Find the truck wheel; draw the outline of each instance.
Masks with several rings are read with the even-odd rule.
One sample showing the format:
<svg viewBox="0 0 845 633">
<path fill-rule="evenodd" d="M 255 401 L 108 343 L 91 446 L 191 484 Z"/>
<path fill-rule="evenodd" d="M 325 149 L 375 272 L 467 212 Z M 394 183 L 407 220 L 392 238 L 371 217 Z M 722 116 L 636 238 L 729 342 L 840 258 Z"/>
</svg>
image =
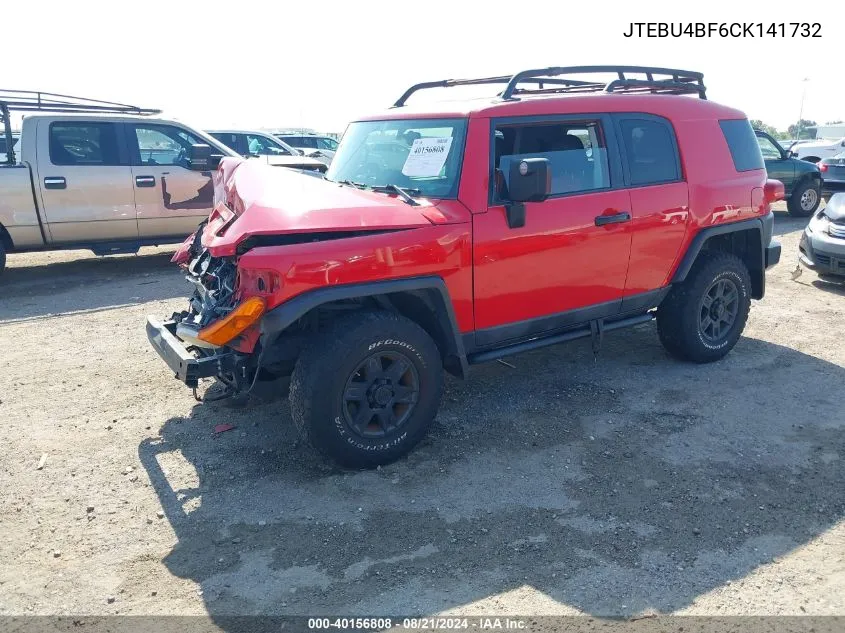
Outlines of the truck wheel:
<svg viewBox="0 0 845 633">
<path fill-rule="evenodd" d="M 0 242 L 0 275 L 2 275 L 5 269 L 6 261 L 6 250 L 1 239 Z"/>
<path fill-rule="evenodd" d="M 437 346 L 428 334 L 413 321 L 389 312 L 355 313 L 335 321 L 328 331 L 319 335 L 300 354 L 291 377 L 290 396 L 291 416 L 301 435 L 321 452 L 345 467 L 364 468 L 386 464 L 408 453 L 425 435 L 438 410 L 442 389 L 442 362 Z"/>
<path fill-rule="evenodd" d="M 744 328 L 750 309 L 750 277 L 746 266 L 737 256 L 722 252 L 705 252 L 700 254 L 696 263 L 686 280 L 672 289 L 657 311 L 657 327 L 661 342 L 670 354 L 680 359 L 701 363 L 711 362 L 722 358 L 734 347 Z"/>
<path fill-rule="evenodd" d="M 819 187 L 810 182 L 805 182 L 794 191 L 787 202 L 787 206 L 789 215 L 795 217 L 807 217 L 813 214 L 819 206 L 821 198 Z"/>
</svg>

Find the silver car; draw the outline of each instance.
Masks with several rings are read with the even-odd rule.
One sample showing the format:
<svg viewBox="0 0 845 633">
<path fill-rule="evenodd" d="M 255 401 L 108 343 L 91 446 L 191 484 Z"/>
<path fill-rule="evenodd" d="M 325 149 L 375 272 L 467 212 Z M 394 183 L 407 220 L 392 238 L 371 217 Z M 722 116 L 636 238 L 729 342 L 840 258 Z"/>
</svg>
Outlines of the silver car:
<svg viewBox="0 0 845 633">
<path fill-rule="evenodd" d="M 801 238 L 799 246 L 800 253 L 799 257 L 800 263 L 822 275 L 832 275 L 845 277 L 845 193 L 837 193 L 831 197 L 825 208 L 813 215 Z"/>
</svg>

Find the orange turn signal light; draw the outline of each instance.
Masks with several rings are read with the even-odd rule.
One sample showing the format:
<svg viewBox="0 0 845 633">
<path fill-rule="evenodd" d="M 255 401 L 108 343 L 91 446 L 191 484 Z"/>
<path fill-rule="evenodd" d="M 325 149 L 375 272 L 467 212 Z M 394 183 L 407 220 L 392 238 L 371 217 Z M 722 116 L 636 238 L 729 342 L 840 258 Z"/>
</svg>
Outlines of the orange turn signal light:
<svg viewBox="0 0 845 633">
<path fill-rule="evenodd" d="M 199 331 L 198 338 L 214 345 L 220 346 L 224 345 L 235 338 L 260 319 L 266 308 L 265 300 L 260 297 L 250 297 L 241 303 L 226 316 L 216 321 Z"/>
</svg>

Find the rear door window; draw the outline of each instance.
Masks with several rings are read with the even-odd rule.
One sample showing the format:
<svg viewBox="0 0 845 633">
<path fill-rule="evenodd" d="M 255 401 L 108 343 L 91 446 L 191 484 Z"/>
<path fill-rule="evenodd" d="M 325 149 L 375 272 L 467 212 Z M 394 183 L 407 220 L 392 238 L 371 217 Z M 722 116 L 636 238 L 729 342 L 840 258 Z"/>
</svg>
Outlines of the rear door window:
<svg viewBox="0 0 845 633">
<path fill-rule="evenodd" d="M 117 124 L 107 122 L 96 122 L 71 121 L 51 123 L 49 131 L 49 145 L 50 159 L 53 165 L 84 166 L 112 166 L 121 164 L 118 142 Z"/>
<path fill-rule="evenodd" d="M 618 120 L 631 186 L 640 186 L 672 182 L 681 180 L 681 173 L 678 149 L 673 130 L 668 122 L 658 117 L 648 117 L 618 116 Z"/>
<path fill-rule="evenodd" d="M 730 151 L 735 167 L 738 172 L 760 169 L 764 169 L 764 160 L 754 130 L 747 119 L 736 119 L 734 120 L 720 120 L 719 124 Z"/>
</svg>

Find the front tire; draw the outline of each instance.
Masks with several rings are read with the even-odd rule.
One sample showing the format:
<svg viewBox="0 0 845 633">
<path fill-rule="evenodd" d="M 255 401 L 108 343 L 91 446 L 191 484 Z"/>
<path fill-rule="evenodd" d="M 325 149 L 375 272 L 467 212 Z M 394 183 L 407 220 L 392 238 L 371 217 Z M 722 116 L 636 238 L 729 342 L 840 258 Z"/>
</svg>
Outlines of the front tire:
<svg viewBox="0 0 845 633">
<path fill-rule="evenodd" d="M 661 342 L 670 354 L 682 360 L 705 363 L 721 359 L 734 347 L 744 328 L 750 309 L 750 276 L 744 262 L 730 253 L 705 251 L 701 255 L 685 281 L 674 287 L 657 310 L 657 327 Z"/>
<path fill-rule="evenodd" d="M 805 182 L 794 191 L 787 202 L 788 213 L 794 217 L 807 217 L 813 214 L 817 209 L 821 200 L 821 195 L 820 188 L 812 182 Z"/>
<path fill-rule="evenodd" d="M 301 352 L 291 377 L 290 402 L 292 418 L 301 435 L 315 448 L 344 467 L 370 468 L 391 462 L 406 454 L 423 438 L 437 413 L 442 391 L 442 360 L 436 344 L 420 326 L 405 317 L 389 312 L 355 313 L 338 319 Z"/>
</svg>

